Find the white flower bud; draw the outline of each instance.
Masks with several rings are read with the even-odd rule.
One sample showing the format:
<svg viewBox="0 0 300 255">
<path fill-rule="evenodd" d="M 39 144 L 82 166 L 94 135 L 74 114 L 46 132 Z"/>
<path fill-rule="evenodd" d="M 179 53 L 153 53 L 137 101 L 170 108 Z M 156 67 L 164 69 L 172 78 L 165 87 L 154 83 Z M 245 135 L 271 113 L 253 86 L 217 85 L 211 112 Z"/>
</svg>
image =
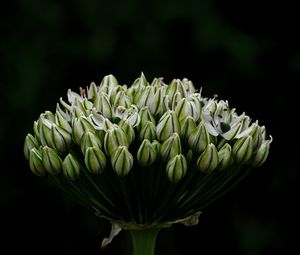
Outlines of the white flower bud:
<svg viewBox="0 0 300 255">
<path fill-rule="evenodd" d="M 72 129 L 70 124 L 68 120 L 58 111 L 56 111 L 55 119 L 55 123 L 59 126 L 65 129 L 68 133 L 72 133 Z"/>
<path fill-rule="evenodd" d="M 69 133 L 64 129 L 60 127 L 55 124 L 52 125 L 52 130 L 53 148 L 61 152 L 67 152 L 72 142 L 72 138 L 70 133 Z"/>
<path fill-rule="evenodd" d="M 62 161 L 60 157 L 57 154 L 55 150 L 47 146 L 44 146 L 42 150 L 42 162 L 44 166 L 44 167 L 49 174 L 54 175 L 60 174 L 62 169 Z"/>
<path fill-rule="evenodd" d="M 156 131 L 157 137 L 160 141 L 164 141 L 174 133 L 180 133 L 180 124 L 178 119 L 174 111 L 168 111 L 161 117 L 157 126 Z"/>
<path fill-rule="evenodd" d="M 102 174 L 106 167 L 107 162 L 104 153 L 97 147 L 90 147 L 86 149 L 84 161 L 85 159 L 85 164 L 87 168 L 91 173 L 96 175 L 101 174 Z"/>
<path fill-rule="evenodd" d="M 133 128 L 129 122 L 128 120 L 121 120 L 119 123 L 119 125 L 123 130 L 127 137 L 127 139 L 130 145 L 134 141 L 135 137 L 135 133 Z"/>
<path fill-rule="evenodd" d="M 196 128 L 196 124 L 193 118 L 194 117 L 189 116 L 180 122 L 181 126 L 181 131 L 180 135 L 183 140 L 188 141 L 190 136 L 193 134 Z"/>
<path fill-rule="evenodd" d="M 108 98 L 106 94 L 102 93 L 97 93 L 95 98 L 94 105 L 94 106 L 98 112 L 99 112 L 106 118 L 111 118 L 113 113 L 112 107 Z"/>
<path fill-rule="evenodd" d="M 231 147 L 227 142 L 218 152 L 219 164 L 217 169 L 220 171 L 221 171 L 227 168 L 232 162 L 232 156 L 231 151 L 232 151 Z"/>
<path fill-rule="evenodd" d="M 272 136 L 270 140 L 268 140 L 264 141 L 260 146 L 251 162 L 252 166 L 257 167 L 261 166 L 266 160 L 268 156 L 269 152 L 270 143 L 272 142 Z"/>
<path fill-rule="evenodd" d="M 73 121 L 72 125 L 73 131 L 73 136 L 74 142 L 78 145 L 80 145 L 81 138 L 84 133 L 88 130 L 89 131 L 94 132 L 95 130 L 91 123 L 89 121 L 85 116 L 80 116 L 79 118 L 75 118 Z"/>
<path fill-rule="evenodd" d="M 90 147 L 102 148 L 102 144 L 99 138 L 95 133 L 88 131 L 86 131 L 83 136 L 82 136 L 80 145 L 82 153 L 85 154 L 87 149 Z"/>
<path fill-rule="evenodd" d="M 253 144 L 252 140 L 253 140 L 251 136 L 246 136 L 239 139 L 234 143 L 232 151 L 234 158 L 235 161 L 240 164 L 246 163 L 252 156 L 253 150 Z"/>
<path fill-rule="evenodd" d="M 90 99 L 94 99 L 96 96 L 98 90 L 96 84 L 93 82 L 92 81 L 90 85 L 87 89 L 87 98 Z"/>
<path fill-rule="evenodd" d="M 63 172 L 64 174 L 69 180 L 74 181 L 78 179 L 80 174 L 80 163 L 79 163 L 77 158 L 71 154 L 69 153 L 63 161 L 62 166 Z"/>
<path fill-rule="evenodd" d="M 156 128 L 153 122 L 147 121 L 142 125 L 142 126 L 141 130 L 140 128 L 139 137 L 142 142 L 145 139 L 149 139 L 147 140 L 152 141 L 156 139 Z"/>
<path fill-rule="evenodd" d="M 197 166 L 200 171 L 204 173 L 209 173 L 216 169 L 219 163 L 218 154 L 217 150 L 214 144 L 211 143 L 207 145 L 207 146 L 203 153 L 201 154 L 197 161 Z"/>
<path fill-rule="evenodd" d="M 200 123 L 196 128 L 192 134 L 190 136 L 188 142 L 191 148 L 198 153 L 202 153 L 208 145 L 210 142 L 210 137 L 204 124 L 202 123 L 204 122 L 200 122 Z"/>
<path fill-rule="evenodd" d="M 35 137 L 34 137 L 30 134 L 28 134 L 25 139 L 24 145 L 23 149 L 24 147 L 24 154 L 26 159 L 29 160 L 30 154 L 31 149 L 36 148 L 40 147 L 39 146 L 39 144 Z"/>
<path fill-rule="evenodd" d="M 173 183 L 178 183 L 185 175 L 187 171 L 187 163 L 185 158 L 182 154 L 178 154 L 180 155 L 177 155 L 168 161 L 166 168 L 166 172 L 169 180 Z"/>
<path fill-rule="evenodd" d="M 127 176 L 133 166 L 133 157 L 126 146 L 119 146 L 114 152 L 114 153 L 111 158 L 111 164 L 113 169 L 117 174 L 119 176 Z"/>
<path fill-rule="evenodd" d="M 119 146 L 124 146 L 128 147 L 129 145 L 129 143 L 125 133 L 124 133 L 123 129 L 119 127 L 115 127 L 106 131 L 106 133 L 104 137 L 104 147 L 106 154 L 110 155 L 111 157 L 114 153 L 116 149 L 117 150 Z"/>
<path fill-rule="evenodd" d="M 29 165 L 31 170 L 35 175 L 40 176 L 44 176 L 46 173 L 46 171 L 42 162 L 42 156 L 41 152 L 37 149 L 36 148 L 32 148 L 30 152 L 29 161 Z"/>
<path fill-rule="evenodd" d="M 138 150 L 137 155 L 137 159 L 139 164 L 143 167 L 147 167 L 154 163 L 156 161 L 157 157 L 156 149 L 155 146 L 149 141 L 150 140 L 144 139 L 141 145 Z"/>
<path fill-rule="evenodd" d="M 181 154 L 181 147 L 180 138 L 178 134 L 177 133 L 173 133 L 168 139 L 164 141 L 161 147 L 160 153 L 163 160 L 167 162 L 168 161 L 172 158 L 179 154 Z"/>
</svg>

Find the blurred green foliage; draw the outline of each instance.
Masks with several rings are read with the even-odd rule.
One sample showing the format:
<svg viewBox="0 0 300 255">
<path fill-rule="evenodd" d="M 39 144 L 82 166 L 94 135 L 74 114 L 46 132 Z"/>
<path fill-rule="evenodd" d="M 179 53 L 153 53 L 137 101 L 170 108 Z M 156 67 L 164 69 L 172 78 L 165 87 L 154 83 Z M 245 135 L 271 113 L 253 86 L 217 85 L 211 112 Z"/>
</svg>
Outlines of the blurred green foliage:
<svg viewBox="0 0 300 255">
<path fill-rule="evenodd" d="M 201 216 L 199 226 L 192 228 L 177 226 L 160 234 L 158 245 L 161 254 L 185 254 L 193 248 L 202 253 L 213 253 L 228 252 L 232 254 L 282 254 L 295 249 L 293 236 L 289 230 L 298 220 L 297 214 L 287 197 L 292 198 L 299 192 L 297 186 L 299 174 L 295 150 L 289 149 L 291 141 L 285 137 L 291 128 L 285 123 L 290 120 L 286 109 L 290 111 L 292 87 L 300 73 L 300 50 L 295 36 L 297 17 L 289 3 L 271 3 L 256 1 L 219 1 L 207 0 L 139 1 L 135 0 L 121 1 L 77 0 L 73 1 L 43 0 L 17 0 L 5 2 L 0 11 L 0 71 L 1 151 L 0 206 L 2 231 L 5 235 L 0 251 L 7 245 L 13 253 L 20 245 L 24 252 L 36 253 L 75 254 L 126 254 L 128 236 L 124 233 L 119 237 L 104 251 L 99 250 L 100 239 L 109 233 L 109 224 L 98 219 L 31 174 L 22 153 L 23 140 L 26 134 L 31 131 L 33 121 L 43 110 L 54 110 L 57 99 L 65 95 L 68 88 L 84 87 L 92 81 L 99 83 L 103 75 L 114 73 L 120 82 L 130 84 L 142 70 L 148 79 L 161 75 L 168 81 L 175 77 L 192 79 L 197 87 L 202 86 L 205 95 L 210 96 L 215 93 L 235 106 L 266 125 L 267 129 L 274 137 L 270 158 L 267 164 L 253 173 L 250 177 Z"/>
</svg>

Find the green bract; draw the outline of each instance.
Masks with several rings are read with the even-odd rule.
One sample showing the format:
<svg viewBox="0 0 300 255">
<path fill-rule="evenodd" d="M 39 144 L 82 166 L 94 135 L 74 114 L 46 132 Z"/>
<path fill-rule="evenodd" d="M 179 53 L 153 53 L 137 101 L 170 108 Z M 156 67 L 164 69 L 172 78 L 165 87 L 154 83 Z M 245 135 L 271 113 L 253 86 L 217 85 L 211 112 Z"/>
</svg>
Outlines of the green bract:
<svg viewBox="0 0 300 255">
<path fill-rule="evenodd" d="M 168 85 L 160 78 L 155 78 L 150 84 L 143 74 L 131 86 L 121 85 L 113 75 L 106 75 L 98 87 L 94 82 L 79 94 L 70 90 L 67 94 L 68 103 L 61 98 L 54 113 L 47 111 L 41 114 L 38 120 L 34 122 L 33 133 L 27 135 L 24 144 L 24 153 L 34 174 L 53 180 L 61 188 L 94 210 L 101 217 L 107 219 L 123 228 L 133 229 L 158 228 L 180 222 L 189 225 L 208 204 L 227 191 L 252 168 L 263 164 L 267 157 L 272 139 L 266 138 L 265 128 L 254 122 L 244 113 L 239 115 L 226 101 L 203 97 L 200 92 L 196 90 L 191 81 L 175 79 Z"/>
</svg>

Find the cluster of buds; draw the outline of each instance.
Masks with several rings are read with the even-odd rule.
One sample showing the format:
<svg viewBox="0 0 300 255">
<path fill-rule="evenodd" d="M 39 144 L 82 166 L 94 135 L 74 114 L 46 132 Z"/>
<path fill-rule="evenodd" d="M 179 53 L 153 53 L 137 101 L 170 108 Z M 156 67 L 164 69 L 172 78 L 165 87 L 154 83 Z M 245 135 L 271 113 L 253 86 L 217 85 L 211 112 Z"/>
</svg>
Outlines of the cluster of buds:
<svg viewBox="0 0 300 255">
<path fill-rule="evenodd" d="M 167 211 L 171 219 L 187 216 L 202 208 L 201 195 L 210 190 L 210 186 L 201 191 L 200 185 L 205 179 L 222 181 L 237 172 L 242 175 L 243 169 L 257 167 L 263 164 L 267 158 L 272 138 L 266 138 L 265 127 L 253 121 L 244 113 L 238 115 L 234 109 L 230 109 L 227 101 L 202 97 L 201 92 L 197 91 L 189 79 L 175 79 L 169 84 L 164 83 L 163 78 L 155 78 L 150 84 L 142 73 L 131 86 L 120 85 L 113 75 L 105 76 L 99 86 L 94 83 L 77 93 L 69 90 L 67 94 L 68 102 L 60 98 L 55 113 L 48 111 L 40 115 L 39 119 L 34 122 L 33 133 L 26 136 L 24 148 L 24 152 L 33 173 L 39 176 L 51 176 L 62 181 L 65 189 L 75 189 L 77 184 L 79 190 L 96 186 L 97 193 L 93 199 L 90 194 L 94 192 L 89 190 L 87 201 L 105 217 L 142 223 L 159 219 L 168 220 Z M 179 187 L 180 194 L 174 194 L 174 202 L 168 202 L 182 214 L 176 216 L 160 204 L 163 199 L 159 200 L 157 194 L 175 185 Z M 121 193 L 126 204 L 128 213 L 122 216 L 114 209 Z M 150 211 L 141 216 L 142 209 L 133 209 L 135 201 L 146 208 L 152 207 Z M 149 194 L 145 196 L 147 201 L 142 201 L 139 192 Z M 185 201 L 186 210 L 182 210 L 181 201 Z M 103 203 L 99 202 L 99 193 L 103 198 Z"/>
</svg>

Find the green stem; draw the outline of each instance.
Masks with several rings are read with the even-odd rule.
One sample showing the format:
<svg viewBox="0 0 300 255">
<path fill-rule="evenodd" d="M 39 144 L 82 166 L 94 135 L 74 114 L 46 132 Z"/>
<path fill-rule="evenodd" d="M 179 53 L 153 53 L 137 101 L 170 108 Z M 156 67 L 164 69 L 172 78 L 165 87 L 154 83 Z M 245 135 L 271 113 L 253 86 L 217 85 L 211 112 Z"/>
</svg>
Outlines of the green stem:
<svg viewBox="0 0 300 255">
<path fill-rule="evenodd" d="M 154 255 L 156 239 L 159 229 L 157 229 L 153 228 L 153 229 L 130 230 L 129 230 L 131 234 L 132 240 L 133 255 Z"/>
</svg>

